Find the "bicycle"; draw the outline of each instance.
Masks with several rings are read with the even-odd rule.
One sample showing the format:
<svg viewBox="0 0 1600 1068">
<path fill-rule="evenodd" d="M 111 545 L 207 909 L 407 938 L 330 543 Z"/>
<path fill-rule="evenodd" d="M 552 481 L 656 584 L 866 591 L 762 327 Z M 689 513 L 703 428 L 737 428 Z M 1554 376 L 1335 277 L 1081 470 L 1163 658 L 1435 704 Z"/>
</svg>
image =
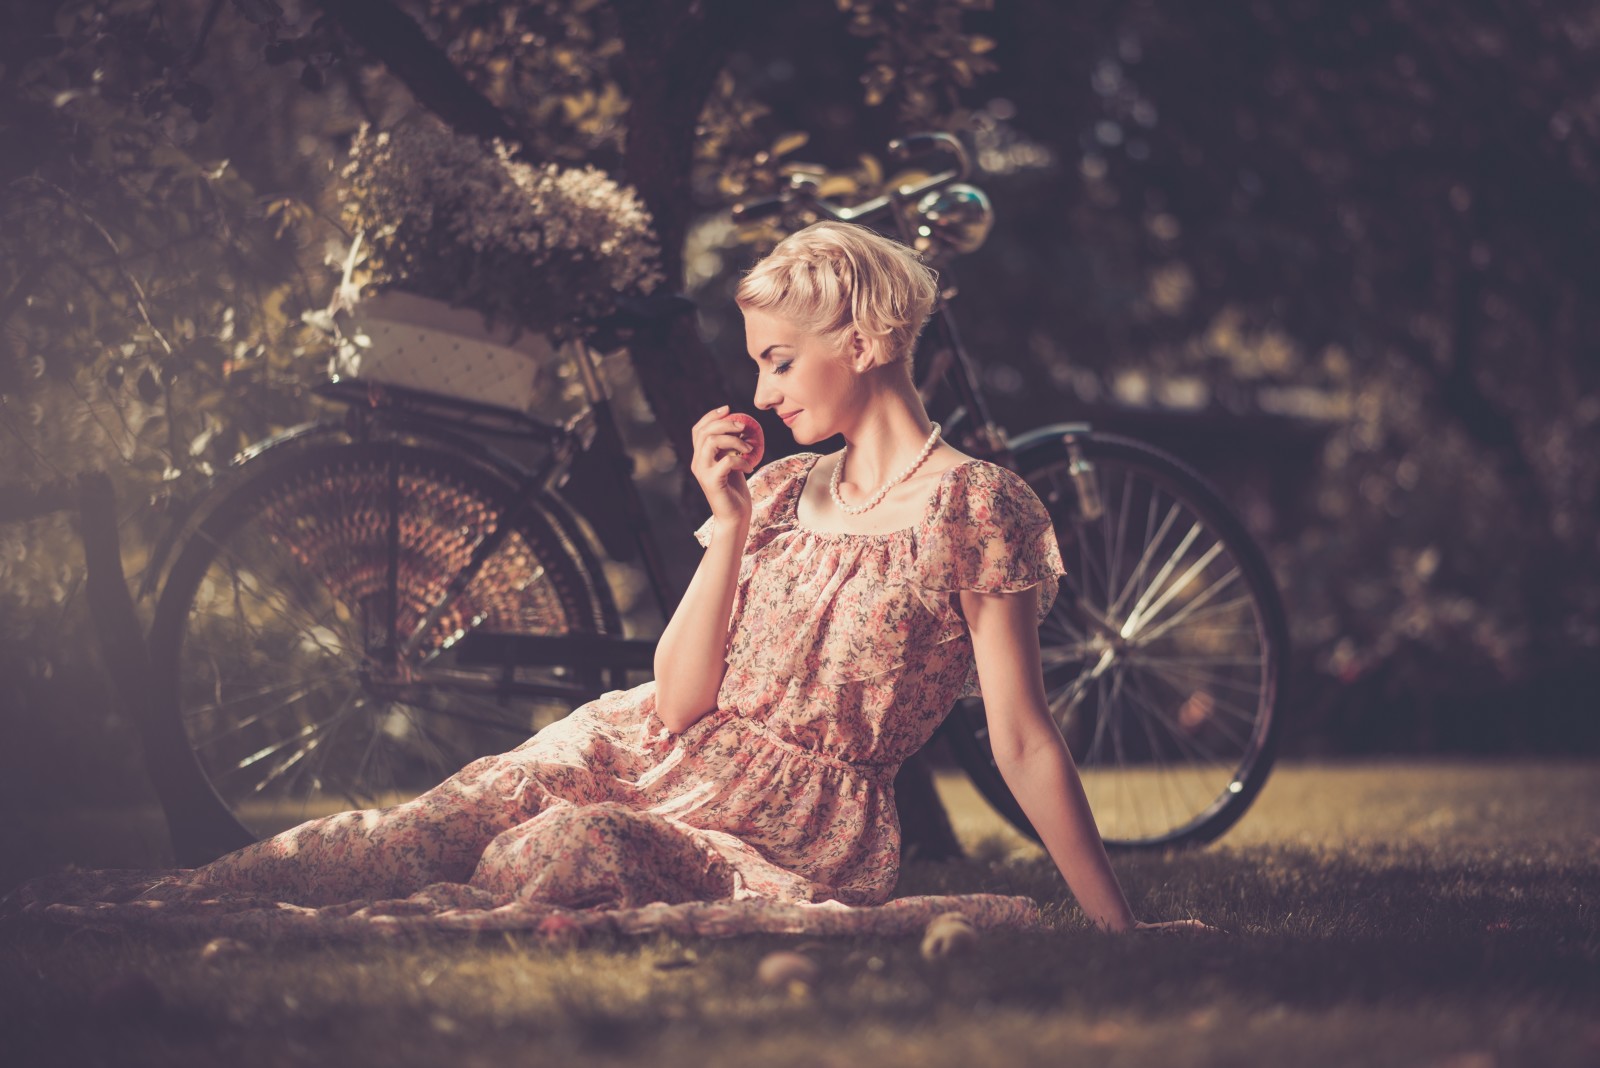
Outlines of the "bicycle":
<svg viewBox="0 0 1600 1068">
<path fill-rule="evenodd" d="M 664 620 L 675 605 L 591 347 L 567 346 L 584 382 L 585 410 L 564 424 L 415 390 L 334 378 L 320 392 L 348 406 L 344 421 L 310 423 L 250 448 L 160 549 L 154 575 L 171 555 L 150 636 L 158 706 L 176 719 L 215 794 L 194 803 L 227 807 L 252 836 L 329 808 L 368 807 L 432 785 L 478 755 L 501 751 L 653 663 L 653 641 L 625 636 L 600 555 L 641 561 Z M 944 295 L 916 361 L 919 389 L 952 444 L 1023 474 L 1049 509 L 1069 571 L 1040 641 L 1051 711 L 1076 758 L 1109 848 L 1162 848 L 1210 841 L 1238 821 L 1272 767 L 1288 638 L 1283 608 L 1262 552 L 1209 483 L 1178 460 L 1142 443 L 1066 422 L 1008 437 L 992 420 Z M 848 208 L 820 198 L 816 177 L 796 173 L 780 196 L 734 209 L 740 219 L 802 213 L 867 224 L 890 219 L 903 241 L 968 252 L 989 208 L 985 194 L 965 182 L 969 166 L 962 145 L 947 134 L 920 134 L 892 143 L 892 154 L 939 153 L 952 166 Z M 995 768 L 979 698 L 958 702 L 940 730 L 980 793 L 1017 828 L 1037 837 Z M 524 466 L 480 439 L 500 435 L 548 447 L 544 461 Z M 572 484 L 601 487 L 578 508 L 560 489 Z"/>
</svg>

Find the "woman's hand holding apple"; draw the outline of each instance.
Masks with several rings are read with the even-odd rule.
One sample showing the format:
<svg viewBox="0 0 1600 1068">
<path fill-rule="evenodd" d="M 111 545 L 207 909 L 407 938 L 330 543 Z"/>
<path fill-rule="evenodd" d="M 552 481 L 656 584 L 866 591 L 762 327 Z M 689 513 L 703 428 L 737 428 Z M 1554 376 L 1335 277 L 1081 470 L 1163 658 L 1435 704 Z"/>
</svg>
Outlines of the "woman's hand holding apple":
<svg viewBox="0 0 1600 1068">
<path fill-rule="evenodd" d="M 754 471 L 764 452 L 764 440 L 759 424 L 745 413 L 729 412 L 727 405 L 704 414 L 692 429 L 692 448 L 691 470 L 706 496 L 714 516 L 721 520 L 747 520 L 751 510 L 751 500 L 745 476 Z"/>
</svg>

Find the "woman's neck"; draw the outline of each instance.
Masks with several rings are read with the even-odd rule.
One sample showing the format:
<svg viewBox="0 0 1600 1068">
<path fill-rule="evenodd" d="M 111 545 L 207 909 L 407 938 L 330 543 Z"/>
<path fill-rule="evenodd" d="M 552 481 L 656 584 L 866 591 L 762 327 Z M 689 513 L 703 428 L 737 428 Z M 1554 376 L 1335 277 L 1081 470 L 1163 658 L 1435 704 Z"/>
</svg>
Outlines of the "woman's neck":
<svg viewBox="0 0 1600 1068">
<path fill-rule="evenodd" d="M 845 435 L 848 452 L 842 481 L 870 492 L 900 473 L 921 454 L 931 433 L 931 425 L 920 402 L 914 395 L 909 399 L 899 396 L 887 397 L 872 407 L 870 414 L 854 431 Z"/>
</svg>

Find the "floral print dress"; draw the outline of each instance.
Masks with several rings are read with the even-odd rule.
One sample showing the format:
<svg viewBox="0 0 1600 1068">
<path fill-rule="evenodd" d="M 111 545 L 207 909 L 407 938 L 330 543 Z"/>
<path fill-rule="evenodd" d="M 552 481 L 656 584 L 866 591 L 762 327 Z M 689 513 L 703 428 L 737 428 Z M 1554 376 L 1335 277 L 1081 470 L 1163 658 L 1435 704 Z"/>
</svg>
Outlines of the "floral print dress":
<svg viewBox="0 0 1600 1068">
<path fill-rule="evenodd" d="M 918 523 L 880 535 L 812 531 L 797 523 L 797 504 L 819 453 L 802 453 L 771 462 L 750 477 L 753 510 L 730 618 L 725 674 L 714 709 L 675 737 L 655 714 L 655 682 L 606 693 L 507 753 L 478 759 L 437 787 L 402 805 L 318 818 L 195 869 L 166 872 L 85 872 L 37 879 L 13 894 L 13 908 L 71 922 L 166 924 L 240 933 L 335 935 L 424 928 L 529 930 L 564 937 L 597 929 L 724 935 L 758 931 L 894 934 L 915 930 L 940 911 L 963 911 L 980 927 L 1043 925 L 1037 905 L 1030 898 L 983 894 L 891 898 L 898 877 L 900 838 L 892 783 L 898 766 L 926 743 L 957 698 L 979 693 L 972 645 L 958 607 L 958 590 L 1012 592 L 1039 586 L 1039 619 L 1049 614 L 1064 569 L 1049 516 L 1030 486 L 1014 472 L 986 461 L 967 460 L 943 472 Z M 695 537 L 709 545 L 713 519 Z"/>
</svg>

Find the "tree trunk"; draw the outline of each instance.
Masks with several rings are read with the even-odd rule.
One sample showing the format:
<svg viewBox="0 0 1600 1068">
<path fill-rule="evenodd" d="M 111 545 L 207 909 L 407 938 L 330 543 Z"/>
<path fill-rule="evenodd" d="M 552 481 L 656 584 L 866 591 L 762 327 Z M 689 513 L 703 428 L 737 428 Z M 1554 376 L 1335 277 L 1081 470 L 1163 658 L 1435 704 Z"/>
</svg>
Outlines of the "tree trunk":
<svg viewBox="0 0 1600 1068">
<path fill-rule="evenodd" d="M 651 212 L 662 250 L 662 268 L 669 288 L 680 291 L 684 283 L 683 248 L 693 209 L 690 181 L 696 126 L 711 88 L 748 23 L 748 6 L 734 3 L 667 3 L 660 0 L 615 0 L 625 51 L 622 65 L 630 104 L 623 176 L 637 190 Z M 669 331 L 634 347 L 632 356 L 639 383 L 679 459 L 679 470 L 687 473 L 691 454 L 690 427 L 702 412 L 735 399 L 692 320 L 684 318 Z M 692 516 L 706 512 L 692 479 L 683 478 L 681 502 Z"/>
</svg>

